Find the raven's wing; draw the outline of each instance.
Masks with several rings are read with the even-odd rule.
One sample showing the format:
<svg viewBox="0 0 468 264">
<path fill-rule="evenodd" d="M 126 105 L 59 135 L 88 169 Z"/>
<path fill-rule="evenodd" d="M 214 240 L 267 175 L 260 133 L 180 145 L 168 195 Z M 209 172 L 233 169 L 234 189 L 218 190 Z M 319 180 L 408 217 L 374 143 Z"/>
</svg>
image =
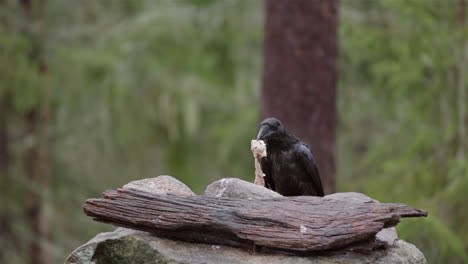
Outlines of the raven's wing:
<svg viewBox="0 0 468 264">
<path fill-rule="evenodd" d="M 324 196 L 324 193 L 320 177 L 319 172 L 314 159 L 312 153 L 307 145 L 303 143 L 300 143 L 297 149 L 296 153 L 300 162 L 305 170 L 307 174 L 311 178 L 307 179 L 310 180 L 317 195 L 318 196 Z"/>
<path fill-rule="evenodd" d="M 262 171 L 265 175 L 264 179 L 265 181 L 265 187 L 274 191 L 276 191 L 274 181 L 273 183 L 273 178 L 271 174 L 272 170 L 272 166 L 271 162 L 268 157 L 263 157 L 260 162 Z"/>
</svg>

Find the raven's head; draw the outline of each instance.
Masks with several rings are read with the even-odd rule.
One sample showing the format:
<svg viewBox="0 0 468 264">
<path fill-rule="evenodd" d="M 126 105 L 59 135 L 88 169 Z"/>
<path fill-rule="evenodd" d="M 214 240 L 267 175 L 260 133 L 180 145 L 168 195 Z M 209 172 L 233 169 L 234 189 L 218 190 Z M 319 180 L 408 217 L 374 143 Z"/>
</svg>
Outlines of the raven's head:
<svg viewBox="0 0 468 264">
<path fill-rule="evenodd" d="M 257 140 L 263 140 L 265 141 L 279 137 L 286 133 L 286 129 L 285 128 L 279 120 L 273 117 L 264 120 L 260 123 L 258 137 L 257 135 Z"/>
</svg>

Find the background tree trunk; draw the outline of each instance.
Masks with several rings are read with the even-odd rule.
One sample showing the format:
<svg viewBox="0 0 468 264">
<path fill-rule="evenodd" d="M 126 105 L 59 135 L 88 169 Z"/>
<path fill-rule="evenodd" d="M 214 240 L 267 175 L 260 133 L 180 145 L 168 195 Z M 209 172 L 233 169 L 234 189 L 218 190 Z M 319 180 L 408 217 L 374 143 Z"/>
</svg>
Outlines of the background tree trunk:
<svg viewBox="0 0 468 264">
<path fill-rule="evenodd" d="M 457 95 L 458 103 L 457 101 L 458 119 L 458 140 L 459 140 L 457 152 L 459 162 L 460 161 L 465 162 L 466 134 L 466 82 L 465 78 L 466 70 L 466 39 L 465 34 L 463 31 L 466 25 L 465 19 L 466 13 L 465 15 L 466 4 L 465 0 L 459 0 L 458 7 L 458 21 L 461 32 L 460 39 L 459 37 L 457 68 L 458 72 L 457 87 Z"/>
<path fill-rule="evenodd" d="M 319 0 L 315 1 L 307 0 L 266 0 L 265 53 L 263 87 L 261 101 L 263 118 L 273 116 L 279 118 L 287 128 L 305 142 L 310 145 L 317 161 L 326 194 L 335 191 L 335 156 L 334 152 L 335 144 L 336 116 L 336 81 L 337 77 L 336 68 L 337 46 L 336 28 L 337 22 L 337 0 Z"/>
<path fill-rule="evenodd" d="M 31 110 L 24 116 L 25 126 L 25 132 L 30 136 L 35 138 L 34 144 L 27 149 L 25 151 L 23 155 L 24 169 L 25 174 L 30 184 L 30 188 L 27 190 L 25 199 L 26 205 L 26 214 L 28 226 L 32 236 L 32 238 L 29 242 L 29 256 L 31 264 L 43 264 L 43 251 L 40 242 L 43 238 L 44 235 L 41 229 L 41 216 L 42 206 L 39 187 L 39 173 L 37 169 L 39 162 L 39 150 L 36 136 L 38 133 L 38 115 L 36 110 Z"/>
<path fill-rule="evenodd" d="M 13 218 L 10 212 L 8 201 L 10 193 L 9 170 L 11 157 L 10 153 L 9 134 L 9 97 L 7 93 L 0 96 L 0 199 L 2 202 L 0 205 L 6 211 L 0 212 L 0 237 L 10 244 L 0 243 L 0 246 L 7 248 L 13 248 L 17 243 L 16 237 L 12 229 L 12 222 Z M 3 262 L 7 261 L 6 256 L 2 255 L 3 251 L 0 251 L 0 262 Z"/>
<path fill-rule="evenodd" d="M 9 166 L 10 157 L 9 144 L 8 122 L 9 106 L 9 100 L 7 95 L 2 95 L 0 98 L 0 175 L 5 178 L 7 170 Z"/>
<path fill-rule="evenodd" d="M 33 144 L 24 151 L 23 158 L 23 165 L 25 174 L 30 183 L 30 187 L 27 191 L 25 200 L 26 204 L 26 213 L 27 221 L 32 238 L 29 242 L 29 259 L 31 264 L 38 264 L 49 263 L 50 259 L 44 246 L 50 239 L 50 235 L 46 204 L 49 200 L 51 175 L 50 163 L 51 165 L 50 152 L 51 147 L 50 138 L 51 117 L 50 100 L 50 93 L 47 81 L 48 68 L 43 53 L 43 38 L 44 28 L 41 20 L 41 15 L 43 11 L 44 1 L 38 1 L 38 4 L 34 4 L 29 0 L 20 0 L 20 4 L 23 10 L 25 19 L 28 24 L 26 33 L 31 42 L 31 51 L 29 55 L 31 61 L 37 64 L 37 70 L 41 77 L 41 81 L 37 86 L 41 91 L 41 99 L 38 103 L 25 113 L 23 118 L 26 134 L 34 139 Z M 31 25 L 38 24 L 35 28 Z"/>
</svg>

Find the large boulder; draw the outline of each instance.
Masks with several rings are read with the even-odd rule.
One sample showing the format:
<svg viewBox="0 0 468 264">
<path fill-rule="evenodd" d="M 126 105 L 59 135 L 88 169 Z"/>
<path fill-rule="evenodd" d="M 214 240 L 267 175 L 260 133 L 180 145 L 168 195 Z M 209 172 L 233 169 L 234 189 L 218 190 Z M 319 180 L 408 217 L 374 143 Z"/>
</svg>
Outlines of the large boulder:
<svg viewBox="0 0 468 264">
<path fill-rule="evenodd" d="M 328 256 L 313 256 L 303 257 L 278 254 L 270 254 L 249 252 L 241 249 L 224 246 L 191 243 L 160 238 L 153 236 L 148 233 L 119 228 L 113 232 L 100 234 L 84 245 L 75 250 L 64 264 L 137 264 L 141 263 L 156 264 L 162 263 L 179 264 L 220 264 L 224 263 L 235 264 L 247 263 L 268 264 L 353 264 L 363 263 L 386 264 L 421 264 L 426 262 L 423 254 L 414 246 L 399 239 L 394 245 L 382 250 L 376 250 L 370 253 L 362 253 L 350 252 Z"/>
<path fill-rule="evenodd" d="M 393 228 L 382 230 L 377 236 L 379 240 L 387 242 L 386 248 L 364 253 L 345 251 L 319 256 L 294 256 L 276 253 L 255 252 L 231 247 L 227 246 L 191 243 L 160 238 L 148 233 L 118 227 L 115 231 L 100 234 L 75 250 L 66 260 L 65 264 L 85 264 L 168 263 L 173 264 L 202 263 L 206 264 L 217 263 L 263 263 L 273 264 L 278 263 L 321 264 L 332 263 L 336 264 L 345 263 L 398 263 L 419 264 L 426 263 L 424 256 L 415 246 L 397 239 L 396 232 Z M 229 178 L 220 180 L 207 187 L 204 195 L 219 197 L 228 197 L 248 199 L 264 199 L 280 197 L 277 193 L 260 186 L 242 180 Z M 195 195 L 185 184 L 169 176 L 159 176 L 159 177 L 132 182 L 124 186 L 158 194 Z M 378 202 L 362 194 L 356 193 L 340 193 L 326 196 L 327 199 L 334 199 L 347 201 L 352 200 L 358 202 Z"/>
</svg>

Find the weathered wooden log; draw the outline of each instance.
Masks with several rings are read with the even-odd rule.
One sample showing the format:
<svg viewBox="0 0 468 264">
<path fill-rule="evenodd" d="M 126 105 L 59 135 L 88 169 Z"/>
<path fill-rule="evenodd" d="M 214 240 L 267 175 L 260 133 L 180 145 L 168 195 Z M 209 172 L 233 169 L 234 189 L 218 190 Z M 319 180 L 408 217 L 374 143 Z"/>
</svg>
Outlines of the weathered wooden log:
<svg viewBox="0 0 468 264">
<path fill-rule="evenodd" d="M 89 199 L 83 206 L 84 212 L 98 221 L 149 232 L 162 236 L 186 241 L 219 244 L 244 247 L 256 245 L 274 249 L 298 252 L 315 252 L 340 248 L 353 244 L 371 240 L 382 228 L 394 226 L 399 222 L 400 217 L 413 217 L 426 216 L 427 212 L 401 204 L 381 203 L 356 203 L 339 201 L 320 197 L 305 196 L 297 197 L 284 197 L 272 199 L 251 201 L 242 199 L 200 196 L 191 196 L 185 197 L 170 195 L 156 195 L 133 189 L 120 188 L 116 191 L 106 191 L 102 199 Z"/>
</svg>

